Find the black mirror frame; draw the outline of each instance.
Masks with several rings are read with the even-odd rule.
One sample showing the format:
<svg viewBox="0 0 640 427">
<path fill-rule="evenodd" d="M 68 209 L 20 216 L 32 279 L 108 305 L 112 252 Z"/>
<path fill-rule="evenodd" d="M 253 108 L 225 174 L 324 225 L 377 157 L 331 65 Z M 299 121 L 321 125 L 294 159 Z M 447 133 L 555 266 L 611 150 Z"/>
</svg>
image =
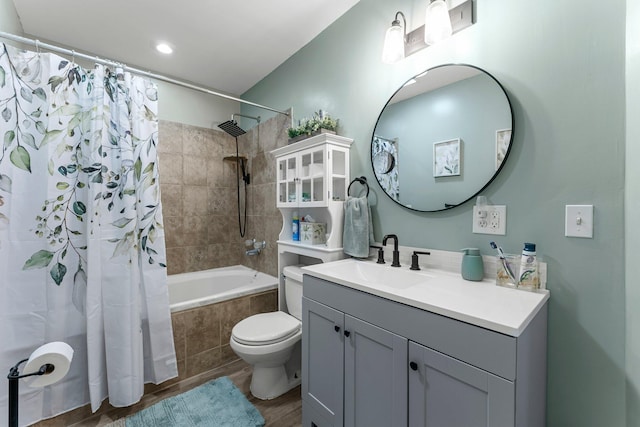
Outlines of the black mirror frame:
<svg viewBox="0 0 640 427">
<path fill-rule="evenodd" d="M 515 132 L 514 125 L 515 121 L 512 103 L 505 89 L 502 85 L 492 74 L 481 68 L 473 65 L 462 63 L 450 63 L 439 65 L 417 74 L 406 80 L 391 96 L 382 108 L 372 132 L 371 145 L 375 137 L 375 132 L 381 117 L 389 103 L 398 92 L 412 79 L 434 69 L 450 66 L 463 66 L 473 68 L 482 72 L 491 78 L 498 86 L 505 96 L 511 116 L 511 134 L 508 148 L 504 158 L 499 167 L 488 181 L 481 188 L 466 199 L 458 204 L 452 205 L 453 204 L 442 203 L 445 207 L 441 209 L 431 210 L 424 210 L 408 207 L 396 200 L 384 190 L 378 179 L 374 168 L 373 159 L 373 154 L 370 147 L 371 169 L 378 185 L 385 195 L 395 203 L 406 209 L 418 212 L 439 212 L 448 210 L 464 204 L 478 195 L 486 189 L 495 179 L 502 170 L 510 154 L 513 144 Z"/>
</svg>

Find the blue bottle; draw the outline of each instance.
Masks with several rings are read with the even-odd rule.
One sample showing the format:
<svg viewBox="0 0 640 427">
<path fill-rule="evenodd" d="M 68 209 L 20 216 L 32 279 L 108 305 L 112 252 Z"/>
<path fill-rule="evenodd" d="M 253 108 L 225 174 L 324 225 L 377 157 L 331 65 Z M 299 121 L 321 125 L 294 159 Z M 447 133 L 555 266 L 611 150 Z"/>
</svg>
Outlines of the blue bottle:
<svg viewBox="0 0 640 427">
<path fill-rule="evenodd" d="M 292 220 L 292 240 L 295 241 L 299 241 L 300 239 L 300 233 L 298 212 L 294 210 Z"/>
</svg>

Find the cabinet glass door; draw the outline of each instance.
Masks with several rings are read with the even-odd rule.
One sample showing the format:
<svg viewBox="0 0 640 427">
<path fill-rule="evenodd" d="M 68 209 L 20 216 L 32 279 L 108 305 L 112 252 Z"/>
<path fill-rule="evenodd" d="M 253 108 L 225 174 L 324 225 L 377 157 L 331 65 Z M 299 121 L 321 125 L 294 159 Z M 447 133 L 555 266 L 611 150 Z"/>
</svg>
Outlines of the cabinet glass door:
<svg viewBox="0 0 640 427">
<path fill-rule="evenodd" d="M 278 160 L 277 178 L 278 206 L 296 206 L 298 202 L 297 181 L 297 159 L 294 155 L 290 157 L 286 157 Z"/>
<path fill-rule="evenodd" d="M 349 182 L 347 182 L 348 166 L 346 159 L 346 152 L 341 150 L 333 149 L 330 154 L 331 160 L 331 174 L 333 193 L 331 196 L 333 201 L 346 201 L 347 189 Z"/>
<path fill-rule="evenodd" d="M 324 161 L 325 155 L 325 148 L 311 149 L 300 154 L 300 180 L 301 186 L 300 201 L 300 205 L 314 206 L 323 205 L 326 200 L 326 187 L 325 183 L 326 175 L 326 166 Z"/>
</svg>

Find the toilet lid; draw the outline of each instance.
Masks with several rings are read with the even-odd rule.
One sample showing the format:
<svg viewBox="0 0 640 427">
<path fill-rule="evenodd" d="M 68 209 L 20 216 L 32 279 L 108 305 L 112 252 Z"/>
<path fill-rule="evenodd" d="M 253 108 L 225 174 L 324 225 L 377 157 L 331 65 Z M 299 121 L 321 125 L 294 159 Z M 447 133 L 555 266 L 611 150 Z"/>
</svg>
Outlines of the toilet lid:
<svg viewBox="0 0 640 427">
<path fill-rule="evenodd" d="M 247 345 L 265 345 L 278 342 L 288 338 L 296 334 L 301 329 L 301 324 L 299 320 L 289 314 L 279 311 L 275 312 L 263 313 L 251 316 L 241 321 L 234 326 L 232 330 L 232 336 L 238 342 Z"/>
</svg>

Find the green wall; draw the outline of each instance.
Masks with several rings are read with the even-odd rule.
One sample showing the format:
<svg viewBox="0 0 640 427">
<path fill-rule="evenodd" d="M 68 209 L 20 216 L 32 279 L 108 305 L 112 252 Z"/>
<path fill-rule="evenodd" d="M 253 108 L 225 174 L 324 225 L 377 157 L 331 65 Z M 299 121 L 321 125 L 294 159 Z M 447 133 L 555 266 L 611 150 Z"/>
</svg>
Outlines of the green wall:
<svg viewBox="0 0 640 427">
<path fill-rule="evenodd" d="M 402 245 L 454 250 L 469 246 L 482 248 L 484 254 L 492 254 L 488 244 L 492 237 L 471 233 L 472 209 L 471 202 L 446 212 L 419 213 L 403 209 L 385 196 L 374 180 L 369 158 L 369 144 L 376 118 L 390 95 L 409 77 L 435 65 L 456 62 L 473 64 L 487 70 L 503 84 L 513 102 L 515 119 L 514 146 L 502 172 L 484 193 L 492 203 L 508 205 L 507 235 L 495 239 L 509 252 L 519 252 L 524 241 L 536 241 L 539 253 L 548 264 L 548 286 L 551 291 L 548 338 L 548 426 L 625 426 L 627 403 L 625 389 L 625 304 L 624 261 L 625 71 L 625 0 L 598 2 L 541 0 L 536 2 L 475 0 L 477 23 L 443 43 L 420 52 L 393 66 L 380 63 L 383 35 L 397 10 L 411 12 L 419 2 L 409 1 L 362 0 L 354 8 L 242 97 L 278 108 L 292 107 L 297 119 L 323 108 L 341 121 L 340 133 L 356 139 L 352 150 L 352 175 L 366 175 L 372 183 L 376 239 L 387 233 L 398 233 Z M 593 204 L 595 208 L 594 239 L 564 238 L 564 206 L 568 204 Z M 409 16 L 409 30 L 420 24 L 414 16 Z M 252 108 L 242 108 L 247 113 L 257 113 Z"/>
</svg>

